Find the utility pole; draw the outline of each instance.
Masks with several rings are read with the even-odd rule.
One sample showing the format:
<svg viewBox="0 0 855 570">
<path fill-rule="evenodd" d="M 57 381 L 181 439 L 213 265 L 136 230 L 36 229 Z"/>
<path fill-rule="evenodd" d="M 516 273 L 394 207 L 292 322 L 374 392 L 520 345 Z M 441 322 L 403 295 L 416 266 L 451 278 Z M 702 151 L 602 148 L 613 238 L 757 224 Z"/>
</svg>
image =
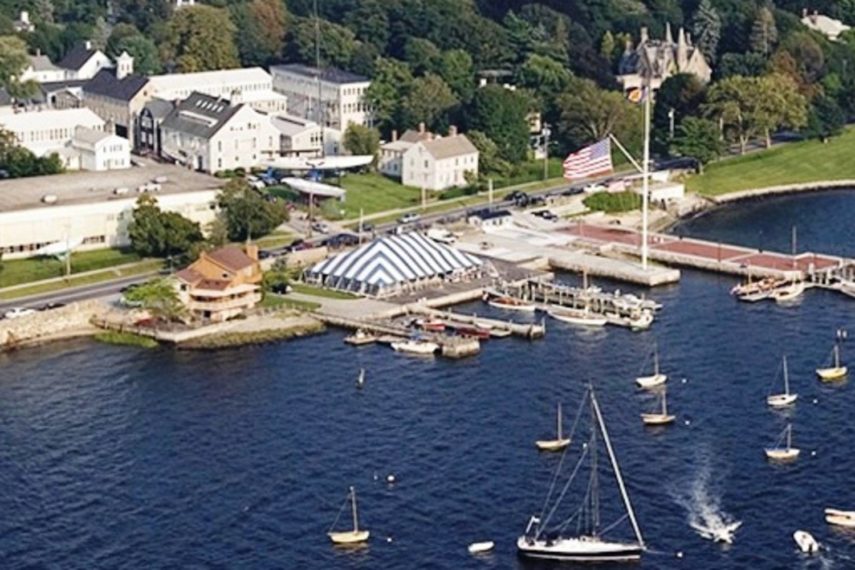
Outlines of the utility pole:
<svg viewBox="0 0 855 570">
<path fill-rule="evenodd" d="M 66 226 L 66 244 L 65 267 L 65 272 L 66 278 L 70 277 L 71 273 L 71 259 L 70 236 L 70 226 Z"/>
<path fill-rule="evenodd" d="M 674 139 L 675 121 L 675 112 L 674 108 L 671 108 L 668 113 L 669 121 L 669 139 Z"/>
<path fill-rule="evenodd" d="M 542 131 L 543 139 L 543 150 L 544 156 L 543 161 L 543 166 L 544 170 L 543 175 L 543 179 L 546 180 L 549 178 L 548 173 L 548 153 L 549 139 L 551 132 L 548 123 L 543 123 Z"/>
<path fill-rule="evenodd" d="M 492 178 L 488 178 L 488 202 L 491 207 L 493 203 L 493 193 L 494 187 Z"/>
<path fill-rule="evenodd" d="M 647 270 L 648 266 L 648 222 L 649 196 L 650 152 L 650 121 L 652 92 L 651 87 L 651 71 L 647 69 L 646 76 L 646 93 L 643 93 L 644 99 L 644 141 L 643 158 L 642 209 L 642 245 L 641 249 L 642 265 L 642 270 Z"/>
</svg>

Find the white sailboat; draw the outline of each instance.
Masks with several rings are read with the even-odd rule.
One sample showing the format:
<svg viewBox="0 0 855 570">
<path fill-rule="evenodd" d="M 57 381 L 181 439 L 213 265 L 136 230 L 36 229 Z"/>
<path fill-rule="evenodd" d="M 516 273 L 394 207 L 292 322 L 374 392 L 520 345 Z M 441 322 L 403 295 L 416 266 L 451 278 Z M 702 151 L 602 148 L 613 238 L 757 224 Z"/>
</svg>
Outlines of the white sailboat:
<svg viewBox="0 0 855 570">
<path fill-rule="evenodd" d="M 557 407 L 557 435 L 555 439 L 551 440 L 537 440 L 535 443 L 538 449 L 542 451 L 546 451 L 555 452 L 564 450 L 571 442 L 571 439 L 563 437 L 563 428 L 562 407 L 560 402 Z"/>
<path fill-rule="evenodd" d="M 592 429 L 590 440 L 582 447 L 578 462 L 553 504 L 551 500 L 561 471 L 561 466 L 554 476 L 541 515 L 531 517 L 524 533 L 517 539 L 517 547 L 520 554 L 525 557 L 587 562 L 639 560 L 646 547 L 638 525 L 604 421 L 593 389 L 589 389 L 583 404 L 590 400 Z M 634 540 L 622 541 L 607 539 L 604 535 L 614 524 L 605 529 L 601 528 L 597 452 L 601 435 L 624 506 L 634 534 Z M 583 464 L 588 457 L 590 461 L 591 470 L 587 491 L 583 493 L 582 505 L 570 518 L 553 521 L 557 510 Z M 565 530 L 577 518 L 577 528 L 584 529 L 577 535 L 565 535 Z"/>
<path fill-rule="evenodd" d="M 668 413 L 667 402 L 667 394 L 665 389 L 663 388 L 660 399 L 661 405 L 661 409 L 659 413 L 642 413 L 641 416 L 642 420 L 645 425 L 655 426 L 671 424 L 675 421 L 675 416 Z"/>
<path fill-rule="evenodd" d="M 330 539 L 334 544 L 343 546 L 352 545 L 357 545 L 366 542 L 371 532 L 367 530 L 360 530 L 359 525 L 357 503 L 355 488 L 351 486 L 347 497 L 339 512 L 339 514 L 327 534 Z M 349 531 L 343 531 L 335 532 L 331 530 L 335 525 L 348 501 L 351 503 L 353 529 Z"/>
<path fill-rule="evenodd" d="M 429 356 L 434 354 L 439 349 L 439 345 L 433 342 L 414 339 L 396 342 L 392 342 L 391 346 L 395 351 L 400 352 L 425 356 Z"/>
<path fill-rule="evenodd" d="M 778 440 L 775 447 L 765 449 L 765 453 L 768 459 L 775 461 L 787 461 L 794 460 L 800 455 L 800 449 L 792 447 L 792 427 L 789 423 Z M 784 438 L 786 445 L 782 447 L 781 444 Z"/>
<path fill-rule="evenodd" d="M 826 522 L 829 524 L 851 528 L 855 528 L 855 511 L 846 511 L 830 508 L 826 508 L 824 512 Z"/>
<path fill-rule="evenodd" d="M 823 381 L 833 381 L 843 379 L 848 374 L 848 370 L 846 366 L 841 366 L 839 344 L 835 343 L 832 353 L 833 366 L 829 367 L 815 369 L 819 378 Z"/>
<path fill-rule="evenodd" d="M 581 309 L 576 309 L 558 306 L 553 306 L 549 308 L 548 313 L 551 317 L 565 323 L 584 326 L 601 327 L 606 325 L 608 321 L 606 317 L 591 312 L 588 307 Z"/>
<path fill-rule="evenodd" d="M 654 369 L 653 374 L 645 376 L 636 377 L 636 383 L 642 388 L 648 389 L 663 385 L 667 382 L 667 375 L 661 373 L 659 367 L 658 345 L 654 347 L 653 357 L 654 361 Z"/>
<path fill-rule="evenodd" d="M 795 281 L 775 289 L 772 291 L 770 296 L 778 303 L 790 303 L 796 301 L 805 292 L 805 284 L 801 281 Z"/>
<path fill-rule="evenodd" d="M 767 396 L 767 403 L 770 407 L 777 408 L 781 408 L 793 405 L 799 396 L 796 394 L 790 393 L 789 384 L 787 360 L 786 356 L 783 356 L 782 364 L 783 370 L 784 385 L 785 389 L 784 393 L 774 394 Z"/>
</svg>

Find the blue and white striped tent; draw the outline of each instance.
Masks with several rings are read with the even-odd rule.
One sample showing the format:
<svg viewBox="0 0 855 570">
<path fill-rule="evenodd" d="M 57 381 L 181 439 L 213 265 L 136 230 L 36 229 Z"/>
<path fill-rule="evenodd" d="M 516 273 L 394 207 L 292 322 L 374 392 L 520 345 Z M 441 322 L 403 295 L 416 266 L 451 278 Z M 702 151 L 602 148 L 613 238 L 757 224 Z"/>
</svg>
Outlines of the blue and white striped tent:
<svg viewBox="0 0 855 570">
<path fill-rule="evenodd" d="M 447 245 L 438 243 L 417 232 L 407 234 L 381 237 L 354 250 L 326 259 L 307 270 L 307 278 L 328 287 L 379 296 L 394 293 L 431 280 L 477 272 L 482 264 L 481 260 Z"/>
</svg>

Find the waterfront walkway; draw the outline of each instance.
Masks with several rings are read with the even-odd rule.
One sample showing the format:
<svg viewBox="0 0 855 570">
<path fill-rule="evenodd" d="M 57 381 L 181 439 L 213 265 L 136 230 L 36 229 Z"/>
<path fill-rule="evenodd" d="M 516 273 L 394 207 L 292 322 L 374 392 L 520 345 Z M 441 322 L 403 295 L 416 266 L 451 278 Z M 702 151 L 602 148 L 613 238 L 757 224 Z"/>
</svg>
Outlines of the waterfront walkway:
<svg viewBox="0 0 855 570">
<path fill-rule="evenodd" d="M 780 277 L 790 279 L 805 279 L 818 274 L 835 273 L 851 273 L 854 260 L 834 256 L 810 252 L 793 255 L 750 248 L 736 245 L 658 233 L 652 233 L 648 235 L 649 259 L 667 264 L 740 275 Z M 580 222 L 563 230 L 567 235 L 572 236 L 577 243 L 584 243 L 601 248 L 608 247 L 629 255 L 639 255 L 641 244 L 641 235 L 638 231 L 617 226 L 601 226 Z"/>
</svg>

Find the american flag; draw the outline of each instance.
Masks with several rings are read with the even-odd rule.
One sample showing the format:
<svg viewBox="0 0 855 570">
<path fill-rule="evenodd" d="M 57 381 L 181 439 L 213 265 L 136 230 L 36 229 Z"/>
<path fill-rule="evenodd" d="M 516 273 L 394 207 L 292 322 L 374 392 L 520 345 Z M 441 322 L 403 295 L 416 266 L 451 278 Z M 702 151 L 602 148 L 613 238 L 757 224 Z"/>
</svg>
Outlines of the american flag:
<svg viewBox="0 0 855 570">
<path fill-rule="evenodd" d="M 613 171 L 613 167 L 611 157 L 611 140 L 607 138 L 567 156 L 563 164 L 564 170 L 564 178 L 570 180 L 586 178 L 596 175 L 608 174 Z"/>
</svg>

